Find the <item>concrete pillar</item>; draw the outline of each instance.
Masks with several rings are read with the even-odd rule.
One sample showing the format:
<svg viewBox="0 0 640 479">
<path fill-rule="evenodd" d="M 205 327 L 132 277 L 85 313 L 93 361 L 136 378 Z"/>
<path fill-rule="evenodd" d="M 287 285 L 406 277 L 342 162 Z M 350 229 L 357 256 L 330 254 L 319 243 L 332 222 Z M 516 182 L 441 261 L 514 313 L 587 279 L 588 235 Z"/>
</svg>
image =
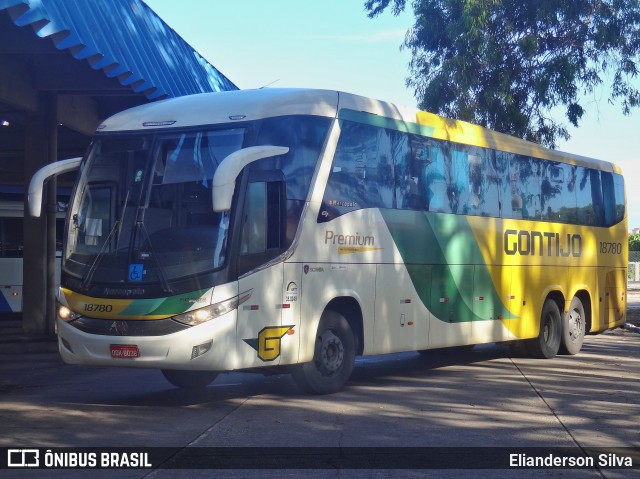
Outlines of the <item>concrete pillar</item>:
<svg viewBox="0 0 640 479">
<path fill-rule="evenodd" d="M 56 270 L 55 266 L 56 258 L 56 227 L 57 205 L 57 179 L 53 176 L 49 181 L 47 186 L 46 209 L 47 218 L 46 231 L 47 237 L 46 260 L 46 295 L 45 299 L 46 309 L 45 334 L 55 334 L 56 300 Z M 58 99 L 57 94 L 51 93 L 47 101 L 46 116 L 48 143 L 48 164 L 58 160 L 57 152 L 58 148 Z"/>
<path fill-rule="evenodd" d="M 33 218 L 25 213 L 24 230 L 23 295 L 23 331 L 38 335 L 49 335 L 54 332 L 55 306 L 53 298 L 55 267 L 55 182 L 46 186 L 52 191 L 45 191 L 43 197 L 46 205 L 40 218 Z M 25 129 L 24 183 L 26 189 L 33 174 L 40 168 L 51 162 L 56 161 L 57 151 L 57 97 L 55 93 L 39 93 L 39 106 L 36 112 L 28 114 Z"/>
</svg>

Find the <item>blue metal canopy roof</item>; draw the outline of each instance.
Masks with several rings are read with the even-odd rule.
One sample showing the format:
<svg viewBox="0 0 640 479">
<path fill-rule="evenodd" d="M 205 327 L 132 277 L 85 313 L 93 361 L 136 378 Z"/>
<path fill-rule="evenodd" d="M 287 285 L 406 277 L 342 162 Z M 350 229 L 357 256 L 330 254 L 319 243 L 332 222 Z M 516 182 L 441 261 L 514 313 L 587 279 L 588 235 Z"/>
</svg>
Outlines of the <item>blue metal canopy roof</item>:
<svg viewBox="0 0 640 479">
<path fill-rule="evenodd" d="M 7 10 L 14 24 L 20 27 L 31 25 L 39 38 L 50 38 L 58 50 L 67 50 L 78 60 L 86 60 L 94 70 L 102 70 L 108 78 L 117 78 L 122 85 L 130 87 L 134 92 L 144 94 L 149 100 L 197 93 L 221 91 L 238 89 L 233 83 L 203 58 L 141 0 L 0 0 L 0 11 Z"/>
</svg>

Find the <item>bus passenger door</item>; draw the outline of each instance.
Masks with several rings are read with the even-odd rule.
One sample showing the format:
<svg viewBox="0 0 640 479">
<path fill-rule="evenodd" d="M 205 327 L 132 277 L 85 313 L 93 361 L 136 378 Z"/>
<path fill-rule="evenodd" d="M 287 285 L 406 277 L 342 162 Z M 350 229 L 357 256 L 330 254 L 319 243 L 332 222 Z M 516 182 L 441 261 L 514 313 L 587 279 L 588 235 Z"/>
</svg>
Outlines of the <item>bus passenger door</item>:
<svg viewBox="0 0 640 479">
<path fill-rule="evenodd" d="M 240 368 L 279 365 L 283 357 L 297 356 L 297 345 L 293 344 L 295 320 L 291 317 L 290 306 L 286 306 L 283 290 L 284 272 L 284 262 L 273 261 L 283 252 L 284 238 L 284 206 L 285 190 L 283 181 L 268 179 L 262 181 L 251 178 L 247 186 L 242 215 L 242 226 L 238 262 L 239 284 L 240 296 L 251 293 L 248 299 L 238 307 L 237 336 L 237 348 Z M 287 312 L 286 317 L 287 321 L 283 324 L 283 311 Z"/>
</svg>

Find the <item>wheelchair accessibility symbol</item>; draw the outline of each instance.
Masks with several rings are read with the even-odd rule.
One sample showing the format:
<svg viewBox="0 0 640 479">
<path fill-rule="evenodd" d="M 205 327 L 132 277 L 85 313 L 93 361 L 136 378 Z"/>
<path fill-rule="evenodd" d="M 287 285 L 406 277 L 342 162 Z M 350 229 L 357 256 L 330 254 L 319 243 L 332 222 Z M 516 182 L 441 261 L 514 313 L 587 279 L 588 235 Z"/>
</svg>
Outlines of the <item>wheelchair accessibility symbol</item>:
<svg viewBox="0 0 640 479">
<path fill-rule="evenodd" d="M 141 282 L 144 269 L 144 268 L 143 264 L 130 264 L 129 267 L 128 279 L 132 282 Z"/>
</svg>

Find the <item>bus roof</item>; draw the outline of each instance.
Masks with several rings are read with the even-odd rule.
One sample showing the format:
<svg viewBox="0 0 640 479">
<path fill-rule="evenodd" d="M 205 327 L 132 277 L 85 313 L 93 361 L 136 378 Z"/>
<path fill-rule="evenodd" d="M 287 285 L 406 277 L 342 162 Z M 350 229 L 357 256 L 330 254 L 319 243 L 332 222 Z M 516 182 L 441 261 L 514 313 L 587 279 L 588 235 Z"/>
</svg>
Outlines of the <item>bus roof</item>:
<svg viewBox="0 0 640 479">
<path fill-rule="evenodd" d="M 398 107 L 394 104 L 334 90 L 265 88 L 256 90 L 242 90 L 191 95 L 163 100 L 135 107 L 116 114 L 104 121 L 98 128 L 98 132 L 117 132 L 175 128 L 255 120 L 273 116 L 296 115 L 315 115 L 335 118 L 342 109 L 367 113 L 406 123 L 430 127 L 433 131 L 432 137 L 469 145 L 495 149 L 512 153 L 620 173 L 620 169 L 611 163 L 549 149 L 530 142 L 469 123 L 445 118 L 438 115 L 411 108 Z"/>
<path fill-rule="evenodd" d="M 294 89 L 261 89 L 257 90 L 242 90 L 226 92 L 197 94 L 168 99 L 135 107 L 116 114 L 103 122 L 98 128 L 98 132 L 117 131 L 151 130 L 161 128 L 175 128 L 255 120 L 267 117 L 289 115 L 313 115 L 335 117 L 339 95 L 337 91 Z"/>
</svg>

